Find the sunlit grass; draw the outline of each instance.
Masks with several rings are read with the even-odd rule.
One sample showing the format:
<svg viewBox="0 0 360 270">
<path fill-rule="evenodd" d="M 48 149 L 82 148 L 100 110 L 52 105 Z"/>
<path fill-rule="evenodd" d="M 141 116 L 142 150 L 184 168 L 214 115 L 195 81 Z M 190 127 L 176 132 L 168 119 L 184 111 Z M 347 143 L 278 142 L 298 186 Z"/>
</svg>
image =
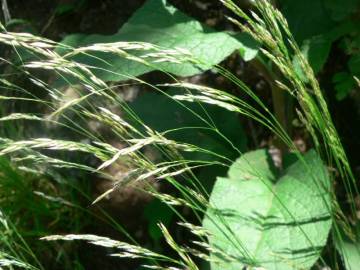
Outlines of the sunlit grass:
<svg viewBox="0 0 360 270">
<path fill-rule="evenodd" d="M 93 174 L 106 174 L 106 169 L 125 157 L 129 158 L 134 168 L 126 179 L 114 181 L 114 187 L 92 201 L 96 203 L 118 188 L 151 178 L 169 183 L 178 191 L 179 197 L 160 193 L 150 185 L 145 191 L 169 205 L 190 231 L 196 235 L 194 248 L 179 246 L 163 225 L 159 225 L 169 246 L 178 254 L 177 260 L 141 247 L 93 235 L 44 236 L 43 240 L 85 240 L 92 244 L 120 249 L 114 256 L 129 258 L 144 258 L 152 261 L 151 269 L 198 269 L 194 256 L 210 261 L 209 252 L 221 254 L 224 259 L 231 261 L 238 259 L 225 256 L 226 252 L 208 244 L 203 229 L 187 222 L 185 217 L 177 210 L 176 205 L 192 209 L 199 225 L 204 217 L 209 206 L 208 200 L 210 196 L 193 171 L 198 168 L 217 165 L 227 168 L 233 163 L 232 159 L 199 146 L 176 141 L 168 138 L 174 130 L 159 132 L 146 125 L 108 83 L 95 76 L 93 72 L 96 68 L 69 60 L 71 55 L 84 54 L 90 55 L 96 51 L 105 52 L 150 66 L 158 62 L 201 64 L 197 59 L 193 59 L 190 53 L 181 49 L 163 48 L 147 43 L 127 42 L 100 44 L 79 48 L 66 47 L 68 54 L 60 55 L 54 50 L 61 45 L 46 39 L 28 34 L 10 33 L 5 30 L 0 35 L 0 42 L 14 48 L 15 53 L 20 48 L 28 51 L 37 58 L 24 63 L 15 70 L 48 93 L 45 99 L 40 99 L 5 77 L 0 80 L 5 90 L 0 99 L 5 105 L 17 102 L 21 104 L 36 103 L 49 113 L 11 112 L 0 117 L 1 122 L 38 122 L 43 129 L 42 137 L 27 137 L 23 139 L 7 137 L 1 138 L 0 155 L 9 156 L 18 167 L 24 161 L 53 167 L 85 170 Z M 282 15 L 266 1 L 257 1 L 258 15 L 245 13 L 230 0 L 222 0 L 224 4 L 237 16 L 245 20 L 246 24 L 241 23 L 235 18 L 229 19 L 263 45 L 261 51 L 281 73 L 281 80 L 275 82 L 282 91 L 286 91 L 296 102 L 298 117 L 311 136 L 315 148 L 327 166 L 338 172 L 349 197 L 352 217 L 356 216 L 354 196 L 358 195 L 356 182 L 318 82 L 312 70 L 296 44 Z M 230 94 L 226 89 L 216 89 L 209 86 L 197 85 L 182 81 L 167 73 L 170 83 L 157 85 L 151 84 L 139 78 L 127 77 L 138 84 L 167 96 L 171 102 L 181 105 L 204 123 L 207 129 L 213 131 L 240 156 L 242 152 L 217 127 L 204 105 L 216 106 L 249 118 L 264 126 L 283 142 L 302 161 L 302 156 L 278 120 L 259 97 L 235 75 L 219 66 L 214 68 L 247 95 L 246 100 Z M 69 76 L 76 80 L 76 85 L 69 84 L 78 95 L 68 101 L 62 89 L 58 89 L 38 78 L 32 70 L 41 70 L 53 76 L 60 76 L 66 80 Z M 353 236 L 349 220 L 340 208 L 331 189 L 332 205 L 326 205 L 333 220 L 333 233 L 339 236 L 341 230 L 345 230 L 349 236 Z M 230 243 L 237 247 L 245 262 L 258 263 L 237 239 L 233 239 L 235 234 L 226 223 L 221 225 L 229 230 L 223 233 Z M 92 120 L 111 130 L 112 136 L 122 143 L 122 147 L 112 145 L 100 132 L 91 130 L 85 123 Z M 71 152 L 82 153 L 97 158 L 96 166 L 91 166 L 85 162 L 73 161 L 65 154 Z M 47 132 L 51 129 L 61 128 L 74 132 L 80 140 L 58 138 L 55 133 Z M 150 146 L 160 152 L 163 160 L 155 162 L 145 155 L 143 149 Z M 293 69 L 293 60 L 296 55 L 300 61 L 301 67 L 309 80 L 306 84 Z M 193 160 L 182 157 L 191 152 L 207 154 L 212 160 Z M 189 102 L 197 104 L 202 110 L 200 114 L 190 109 Z M 169 95 L 165 90 L 170 87 L 181 90 L 177 95 Z M 141 58 L 132 54 L 133 50 L 145 52 Z M 184 126 L 177 130 L 193 128 Z M 117 110 L 108 109 L 109 104 Z M 322 258 L 320 263 L 327 264 Z M 2 60 L 12 66 L 8 60 Z M 5 259 L 11 261 L 11 257 Z"/>
</svg>

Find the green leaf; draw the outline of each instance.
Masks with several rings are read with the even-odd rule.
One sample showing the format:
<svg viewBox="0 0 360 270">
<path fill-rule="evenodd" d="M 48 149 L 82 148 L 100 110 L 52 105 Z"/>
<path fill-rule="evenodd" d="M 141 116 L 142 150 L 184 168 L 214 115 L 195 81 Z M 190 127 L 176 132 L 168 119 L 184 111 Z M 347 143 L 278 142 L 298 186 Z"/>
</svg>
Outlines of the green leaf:
<svg viewBox="0 0 360 270">
<path fill-rule="evenodd" d="M 327 59 L 330 52 L 332 41 L 322 35 L 319 35 L 304 41 L 301 47 L 301 51 L 303 55 L 309 62 L 314 72 L 317 73 L 322 69 Z M 304 82 L 308 82 L 304 72 L 301 67 L 300 62 L 298 57 L 294 57 L 293 64 L 296 71 L 300 76 Z"/>
<path fill-rule="evenodd" d="M 87 0 L 74 0 L 72 1 L 63 3 L 59 3 L 56 7 L 55 10 L 55 14 L 58 16 L 65 15 L 63 14 L 71 13 L 76 11 L 82 7 L 86 4 Z"/>
<path fill-rule="evenodd" d="M 310 151 L 301 159 L 286 169 L 281 176 L 276 172 L 268 152 L 264 150 L 259 150 L 243 154 L 230 168 L 227 178 L 218 178 L 211 195 L 209 208 L 203 222 L 204 227 L 210 231 L 209 243 L 212 247 L 223 252 L 211 254 L 212 259 L 219 262 L 212 262 L 212 270 L 239 270 L 248 265 L 262 267 L 268 270 L 309 269 L 319 257 L 320 253 L 326 242 L 331 225 L 331 213 L 329 207 L 331 203 L 329 178 L 325 168 L 315 151 Z"/>
<path fill-rule="evenodd" d="M 329 0 L 305 0 L 301 1 L 287 0 L 280 0 L 281 5 L 280 9 L 288 21 L 290 29 L 292 33 L 300 44 L 305 40 L 317 35 L 321 34 L 326 33 L 335 27 L 335 23 L 329 15 L 324 3 Z"/>
<path fill-rule="evenodd" d="M 343 232 L 340 233 L 341 237 L 339 237 L 340 235 L 335 235 L 335 245 L 337 249 L 341 256 L 343 262 L 347 270 L 356 270 L 360 269 L 360 226 L 358 223 L 357 228 L 357 240 L 355 241 L 350 240 Z"/>
<path fill-rule="evenodd" d="M 182 64 L 158 62 L 150 66 L 136 62 L 127 60 L 121 57 L 108 53 L 97 52 L 92 54 L 95 58 L 88 55 L 84 55 L 73 57 L 73 60 L 96 67 L 93 71 L 100 78 L 105 81 L 119 81 L 127 79 L 124 75 L 133 76 L 138 76 L 156 69 L 160 69 L 166 72 L 181 76 L 189 76 L 197 74 L 209 69 L 220 62 L 236 50 L 240 50 L 246 60 L 250 60 L 256 55 L 257 49 L 257 45 L 245 34 L 240 34 L 235 37 L 226 32 L 217 32 L 203 25 L 184 14 L 171 5 L 167 4 L 165 0 L 148 0 L 129 20 L 116 34 L 108 36 L 102 35 L 89 35 L 79 34 L 71 35 L 65 38 L 61 43 L 74 47 L 79 47 L 97 43 L 106 43 L 124 41 L 134 41 L 151 43 L 166 48 L 181 48 L 186 49 L 191 52 L 194 57 L 203 64 L 198 65 L 187 63 Z M 59 48 L 58 51 L 61 55 L 68 50 Z"/>
<path fill-rule="evenodd" d="M 360 2 L 359 0 L 340 0 L 342 1 L 336 0 L 326 0 L 325 2 L 324 0 L 325 7 L 329 10 L 331 18 L 334 20 L 339 21 L 344 19 L 356 11 L 359 6 Z"/>
<path fill-rule="evenodd" d="M 348 67 L 350 71 L 353 75 L 358 76 L 360 75 L 360 53 L 356 53 L 358 54 L 354 54 L 350 59 L 348 63 Z"/>
<path fill-rule="evenodd" d="M 327 60 L 330 53 L 331 47 L 333 43 L 342 37 L 352 32 L 357 30 L 359 28 L 359 24 L 351 21 L 347 21 L 320 35 L 314 36 L 310 38 L 303 41 L 301 47 L 301 51 L 304 57 L 307 59 L 313 70 L 316 73 L 320 72 L 324 66 Z M 299 60 L 297 56 L 295 56 L 293 62 L 294 68 L 304 82 L 307 82 L 308 80 L 305 75 L 301 68 Z"/>
<path fill-rule="evenodd" d="M 169 226 L 172 219 L 174 215 L 174 213 L 169 206 L 157 199 L 154 199 L 154 200 L 147 204 L 144 210 L 143 214 L 144 218 L 148 221 L 148 231 L 151 238 L 156 242 L 158 242 L 162 237 L 163 239 L 163 234 L 158 225 L 160 223 L 162 223 L 165 227 Z"/>
<path fill-rule="evenodd" d="M 236 113 L 230 112 L 214 105 L 192 103 L 188 103 L 181 105 L 177 102 L 163 94 L 151 93 L 147 93 L 140 96 L 133 102 L 129 104 L 130 107 L 146 125 L 159 132 L 163 132 L 169 130 L 174 130 L 166 134 L 166 138 L 195 145 L 231 159 L 234 159 L 240 155 L 226 140 L 213 130 L 209 130 L 209 125 L 193 113 L 196 113 L 205 120 L 209 122 L 213 121 L 219 131 L 233 143 L 240 151 L 245 151 L 247 140 L 243 129 Z M 201 160 L 216 160 L 217 158 L 209 154 L 197 152 L 184 152 L 184 156 L 190 159 Z M 172 95 L 179 92 L 170 90 L 167 94 Z M 128 120 L 131 121 L 131 116 Z"/>
<path fill-rule="evenodd" d="M 280 7 L 282 12 L 288 21 L 290 29 L 301 48 L 302 53 L 309 62 L 315 73 L 320 72 L 328 58 L 331 47 L 334 42 L 343 36 L 357 30 L 359 27 L 356 21 L 349 20 L 339 23 L 339 17 L 343 18 L 347 14 L 354 11 L 354 6 L 358 0 L 347 0 L 343 1 L 333 0 L 308 0 L 302 1 L 284 0 L 280 0 L 281 5 Z M 297 58 L 295 56 L 294 63 L 294 67 L 297 72 L 303 81 L 307 82 L 307 79 L 302 71 Z M 329 17 L 329 14 L 334 15 Z"/>
<path fill-rule="evenodd" d="M 76 8 L 76 4 L 74 3 L 62 3 L 57 6 L 55 10 L 55 14 L 59 16 L 64 14 L 73 12 Z"/>
<path fill-rule="evenodd" d="M 336 93 L 336 98 L 337 100 L 341 100 L 345 98 L 355 87 L 355 81 L 353 77 L 347 72 L 340 72 L 335 74 L 332 80 Z"/>
<path fill-rule="evenodd" d="M 343 256 L 343 261 L 345 265 L 347 270 L 356 270 L 360 269 L 360 242 L 355 243 L 347 242 L 343 242 L 341 252 L 342 258 Z"/>
<path fill-rule="evenodd" d="M 240 41 L 242 45 L 240 47 L 239 52 L 244 61 L 249 61 L 253 59 L 257 56 L 260 46 L 260 44 L 254 40 L 251 36 L 245 33 L 244 33 L 236 35 L 239 41 Z"/>
<path fill-rule="evenodd" d="M 328 39 L 321 36 L 316 36 L 304 42 L 303 45 L 304 50 L 306 50 L 307 57 L 311 66 L 315 73 L 318 73 L 323 67 L 329 55 L 331 47 L 332 41 Z"/>
</svg>

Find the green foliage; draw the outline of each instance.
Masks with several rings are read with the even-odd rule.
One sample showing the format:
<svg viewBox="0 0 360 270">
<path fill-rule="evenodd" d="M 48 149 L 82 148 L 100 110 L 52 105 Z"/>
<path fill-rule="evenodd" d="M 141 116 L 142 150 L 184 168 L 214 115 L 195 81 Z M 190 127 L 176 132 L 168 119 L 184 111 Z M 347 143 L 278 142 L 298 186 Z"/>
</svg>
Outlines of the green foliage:
<svg viewBox="0 0 360 270">
<path fill-rule="evenodd" d="M 315 73 L 320 72 L 323 68 L 328 59 L 330 51 L 335 42 L 340 40 L 341 46 L 340 46 L 344 53 L 350 56 L 347 67 L 334 75 L 333 81 L 337 99 L 340 100 L 346 97 L 356 86 L 353 76 L 358 76 L 360 73 L 358 70 L 360 66 L 357 60 L 358 45 L 356 44 L 359 37 L 359 24 L 354 14 L 359 11 L 360 5 L 360 0 L 351 0 L 339 1 L 335 0 L 295 1 L 281 0 L 281 9 L 288 21 L 293 34 L 301 46 L 302 53 L 309 62 Z M 301 69 L 299 61 L 296 57 L 294 60 L 294 67 L 305 82 L 309 81 Z"/>
<path fill-rule="evenodd" d="M 0 221 L 2 213 L 6 217 L 7 227 L 7 231 L 1 228 L 2 234 L 0 232 L 0 253 L 5 252 L 14 257 L 32 265 L 29 269 L 45 269 L 42 264 L 54 266 L 61 262 L 61 266 L 72 267 L 74 258 L 78 255 L 75 251 L 73 255 L 65 254 L 61 248 L 55 251 L 37 240 L 42 236 L 59 230 L 73 230 L 77 231 L 88 224 L 88 220 L 84 210 L 77 206 L 76 197 L 79 201 L 78 195 L 64 181 L 61 184 L 55 183 L 41 171 L 29 168 L 25 166 L 21 166 L 21 170 L 12 164 L 4 157 L 0 157 Z M 47 261 L 50 259 L 54 261 Z"/>
<path fill-rule="evenodd" d="M 332 81 L 334 84 L 335 89 L 336 93 L 336 98 L 339 100 L 341 100 L 345 98 L 355 86 L 355 81 L 353 77 L 347 72 L 340 72 L 338 73 L 337 73 L 333 76 Z"/>
<path fill-rule="evenodd" d="M 358 223 L 356 230 L 356 239 L 354 240 L 350 240 L 346 235 L 341 232 L 340 234 L 335 237 L 335 244 L 337 249 L 341 256 L 341 258 L 347 270 L 356 270 L 360 268 L 360 227 Z"/>
<path fill-rule="evenodd" d="M 0 157 L 0 247 L 0 267 L 4 266 L 2 260 L 9 260 L 9 265 L 15 265 L 21 268 L 30 269 L 43 269 L 41 264 L 23 236 L 27 234 L 26 238 L 32 237 L 44 230 L 43 222 L 49 217 L 49 210 L 46 203 L 34 193 L 32 189 L 34 182 L 32 177 L 13 168 L 7 159 Z M 15 224 L 10 221 L 14 220 Z M 40 246 L 36 247 L 41 250 Z M 31 266 L 32 263 L 35 267 Z"/>
<path fill-rule="evenodd" d="M 55 13 L 58 17 L 59 16 L 74 12 L 79 9 L 86 4 L 87 0 L 72 0 L 74 1 L 71 1 L 60 3 L 56 6 Z"/>
<path fill-rule="evenodd" d="M 308 59 L 309 59 L 311 65 L 315 73 L 317 73 L 322 70 L 323 67 L 329 55 L 331 47 L 331 40 L 326 38 L 326 37 L 319 35 L 321 36 L 316 36 L 304 41 L 301 49 L 304 56 Z"/>
<path fill-rule="evenodd" d="M 356 30 L 359 25 L 356 23 L 349 21 L 347 21 L 334 27 L 330 30 L 321 34 L 312 37 L 303 41 L 302 43 L 301 50 L 303 55 L 309 62 L 312 68 L 315 73 L 322 71 L 328 59 L 333 43 L 346 36 Z M 308 82 L 308 80 L 304 74 L 301 70 L 299 62 L 297 56 L 294 60 L 294 66 L 302 77 L 303 81 Z"/>
<path fill-rule="evenodd" d="M 77 34 L 66 37 L 61 43 L 74 47 L 78 47 L 98 43 L 105 43 L 127 41 L 147 42 L 161 47 L 165 49 L 172 49 L 181 48 L 190 51 L 193 56 L 198 60 L 198 63 L 184 63 L 180 65 L 175 63 L 171 63 L 164 61 L 154 61 L 151 66 L 145 65 L 141 63 L 118 56 L 115 57 L 110 53 L 95 52 L 90 55 L 79 55 L 70 59 L 95 67 L 93 71 L 97 77 L 105 81 L 121 81 L 129 78 L 127 76 L 133 77 L 158 69 L 180 76 L 189 76 L 201 73 L 211 68 L 220 62 L 236 50 L 239 50 L 246 60 L 250 60 L 256 55 L 257 51 L 256 43 L 247 35 L 243 34 L 235 36 L 225 32 L 217 32 L 203 25 L 179 11 L 164 0 L 149 0 L 128 21 L 116 34 L 110 36 Z M 63 54 L 70 50 L 62 48 L 58 48 L 58 53 Z M 144 55 L 144 53 L 134 52 L 135 55 L 139 56 Z"/>
<path fill-rule="evenodd" d="M 355 179 L 318 83 L 310 67 L 316 72 L 322 71 L 334 42 L 341 40 L 341 47 L 349 58 L 346 71 L 335 73 L 334 82 L 341 98 L 347 94 L 354 75 L 360 73 L 357 24 L 350 19 L 356 9 L 355 1 L 350 0 L 341 5 L 333 1 L 320 0 L 299 2 L 288 0 L 280 1 L 282 11 L 287 17 L 296 39 L 302 46 L 300 51 L 282 16 L 266 1 L 257 1 L 259 15 L 248 16 L 230 0 L 223 0 L 224 4 L 247 23 L 243 26 L 255 39 L 263 43 L 263 56 L 271 62 L 268 81 L 272 84 L 276 78 L 279 87 L 296 98 L 298 115 L 317 151 L 310 151 L 305 155 L 283 155 L 284 171 L 278 171 L 266 150 L 253 151 L 243 155 L 231 165 L 227 177 L 218 177 L 208 202 L 208 196 L 201 179 L 208 180 L 220 174 L 216 165 L 205 171 L 196 166 L 219 164 L 224 168 L 246 149 L 246 140 L 238 114 L 260 123 L 286 143 L 288 148 L 295 150 L 292 139 L 260 98 L 235 75 L 219 67 L 215 70 L 244 92 L 248 98 L 239 97 L 210 87 L 192 87 L 182 82 L 175 76 L 190 76 L 211 69 L 234 51 L 239 51 L 245 60 L 251 60 L 257 53 L 256 43 L 247 35 L 234 35 L 224 32 L 217 32 L 190 18 L 163 0 L 148 0 L 117 33 L 111 36 L 93 35 L 71 35 L 64 40 L 62 45 L 31 35 L 1 34 L 0 40 L 5 44 L 29 51 L 39 56 L 38 61 L 26 64 L 19 69 L 39 87 L 48 92 L 43 115 L 11 112 L 1 117 L 1 121 L 35 120 L 44 122 L 44 137 L 24 140 L 6 136 L 0 146 L 0 155 L 10 155 L 19 160 L 23 153 L 37 153 L 25 157 L 39 165 L 44 165 L 45 161 L 61 168 L 76 168 L 98 173 L 115 181 L 100 199 L 129 183 L 134 184 L 151 178 L 170 184 L 179 198 L 171 194 L 156 193 L 156 187 L 152 193 L 157 199 L 147 206 L 143 216 L 148 222 L 148 233 L 155 243 L 163 236 L 171 249 L 179 256 L 177 260 L 138 246 L 89 234 L 45 237 L 49 240 L 82 240 L 111 249 L 111 255 L 127 258 L 140 258 L 149 261 L 153 269 L 180 269 L 199 270 L 192 258 L 196 256 L 209 261 L 213 270 L 238 270 L 248 266 L 275 270 L 310 269 L 319 259 L 327 240 L 331 227 L 336 231 L 340 222 L 346 230 L 357 209 L 351 205 L 351 219 L 343 213 L 333 193 L 332 181 L 319 155 L 327 157 L 327 165 L 338 174 L 349 201 L 354 204 L 357 192 Z M 60 233 L 68 226 L 74 231 L 86 223 L 66 208 L 72 204 L 61 199 L 62 192 L 55 197 L 49 196 L 51 190 L 44 188 L 46 193 L 34 193 L 35 181 L 27 184 L 21 176 L 10 176 L 10 186 L 1 189 L 8 210 L 32 222 L 21 226 L 35 235 L 53 232 L 44 228 L 42 224 L 61 224 Z M 115 88 L 106 81 L 120 81 L 138 76 L 156 70 L 175 75 L 166 77 L 174 80 L 187 96 L 173 95 L 179 93 L 139 79 L 140 85 L 162 93 L 142 93 L 131 104 L 124 104 Z M 74 97 L 65 97 L 61 91 L 36 78 L 36 74 L 27 71 L 32 68 L 64 73 L 66 78 L 71 73 L 84 88 Z M 202 240 L 193 242 L 199 249 L 179 245 L 166 228 L 173 216 L 168 209 L 175 210 L 185 227 Z M 336 245 L 347 266 L 355 264 L 357 259 L 357 244 L 344 240 Z M 46 129 L 52 125 L 58 125 L 86 135 L 90 139 L 79 142 L 70 133 L 67 139 L 47 138 L 60 135 Z M 66 153 L 82 151 L 93 155 L 95 160 L 81 160 L 79 164 L 69 163 L 71 156 Z M 185 221 L 190 211 L 199 223 L 206 212 L 202 228 Z M 121 166 L 124 155 L 133 166 L 113 173 L 111 168 Z M 152 146 L 164 155 L 164 159 L 153 158 L 146 150 Z M 67 151 L 59 160 L 43 154 L 55 151 Z M 113 131 L 111 140 L 100 130 L 105 126 Z M 56 209 L 70 218 L 53 218 Z M 5 101 L 17 101 L 17 96 L 0 96 Z M 69 111 L 73 113 L 74 119 L 66 119 L 69 114 L 53 117 Z M 92 120 L 91 129 L 80 124 Z M 28 207 L 32 210 L 23 216 L 21 209 Z M 3 84 L 10 89 L 14 87 L 4 78 Z M 163 221 L 157 230 L 156 222 Z M 328 264 L 321 258 L 320 264 Z M 61 104 L 59 109 L 52 104 Z M 329 245 L 330 252 L 336 250 Z M 45 220 L 38 223 L 38 217 Z M 131 241 L 136 242 L 125 232 Z"/>
<path fill-rule="evenodd" d="M 245 151 L 246 147 L 247 139 L 236 113 L 230 112 L 214 105 L 190 103 L 185 106 L 162 94 L 150 93 L 145 93 L 130 104 L 130 107 L 146 125 L 159 132 L 172 131 L 167 133 L 166 137 L 173 140 L 194 145 L 216 154 L 216 156 L 207 153 L 197 152 L 182 153 L 191 160 L 216 160 L 220 156 L 224 156 L 230 159 L 234 159 L 239 155 L 238 150 Z M 224 135 L 233 144 L 236 148 L 224 139 Z M 171 96 L 177 92 L 170 91 L 166 93 Z"/>
<path fill-rule="evenodd" d="M 336 73 L 333 77 L 333 81 L 335 86 L 336 96 L 338 100 L 341 100 L 347 96 L 350 92 L 358 87 L 354 78 L 360 76 L 360 33 L 358 25 L 357 25 L 350 29 L 350 31 L 342 39 L 339 46 L 340 48 L 348 58 L 347 64 L 343 71 Z"/>
<path fill-rule="evenodd" d="M 144 216 L 145 218 L 148 222 L 148 232 L 150 236 L 157 245 L 159 242 L 159 240 L 163 238 L 163 235 L 158 225 L 160 222 L 166 226 L 167 227 L 169 226 L 172 219 L 173 219 L 174 213 L 169 207 L 169 206 L 157 199 L 155 199 L 147 205 L 144 210 Z"/>
<path fill-rule="evenodd" d="M 355 13 L 359 7 L 360 0 L 344 0 L 340 1 L 334 0 L 326 0 L 328 1 L 324 1 L 324 5 L 330 13 L 331 18 L 335 21 L 340 21 L 347 18 L 349 16 L 353 13 Z"/>
<path fill-rule="evenodd" d="M 326 33 L 335 27 L 335 23 L 329 15 L 326 7 L 324 3 L 328 0 L 308 0 L 300 1 L 284 0 L 280 0 L 280 8 L 283 14 L 286 18 L 289 24 L 290 29 L 296 40 L 301 44 L 305 40 L 317 35 L 321 34 Z"/>
<path fill-rule="evenodd" d="M 238 270 L 247 265 L 262 267 L 270 270 L 301 269 L 309 269 L 317 260 L 326 242 L 331 225 L 331 212 L 330 208 L 331 200 L 329 195 L 330 181 L 322 162 L 315 152 L 311 151 L 281 174 L 275 170 L 270 157 L 265 150 L 259 150 L 242 155 L 230 168 L 227 178 L 218 178 L 210 198 L 210 207 L 204 221 L 204 227 L 210 231 L 210 244 L 223 252 L 224 254 L 213 252 L 212 259 L 221 261 L 212 263 L 212 269 Z"/>
</svg>

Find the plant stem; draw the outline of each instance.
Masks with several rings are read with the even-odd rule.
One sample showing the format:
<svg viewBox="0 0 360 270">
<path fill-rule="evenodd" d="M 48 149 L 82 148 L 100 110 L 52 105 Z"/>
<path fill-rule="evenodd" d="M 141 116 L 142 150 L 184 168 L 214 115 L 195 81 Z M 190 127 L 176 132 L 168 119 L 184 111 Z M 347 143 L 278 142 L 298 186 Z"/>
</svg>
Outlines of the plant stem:
<svg viewBox="0 0 360 270">
<path fill-rule="evenodd" d="M 285 91 L 279 88 L 275 81 L 277 76 L 265 64 L 261 60 L 256 58 L 251 62 L 254 67 L 258 70 L 265 80 L 269 85 L 271 89 L 273 105 L 274 113 L 277 120 L 285 132 L 291 135 L 291 128 L 289 124 L 290 120 L 287 116 L 288 109 L 286 105 L 286 95 Z M 276 137 L 274 142 L 276 147 L 280 149 L 282 155 L 287 149 L 287 146 L 285 142 L 283 142 L 280 138 Z"/>
<path fill-rule="evenodd" d="M 11 19 L 10 13 L 8 7 L 7 0 L 1 0 L 2 7 L 5 23 L 6 25 Z"/>
</svg>

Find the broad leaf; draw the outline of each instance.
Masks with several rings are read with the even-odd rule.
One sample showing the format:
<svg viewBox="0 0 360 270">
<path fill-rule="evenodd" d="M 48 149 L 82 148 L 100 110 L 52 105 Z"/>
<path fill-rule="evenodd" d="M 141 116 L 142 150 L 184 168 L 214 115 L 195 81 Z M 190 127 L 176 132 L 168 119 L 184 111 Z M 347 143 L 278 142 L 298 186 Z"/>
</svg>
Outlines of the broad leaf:
<svg viewBox="0 0 360 270">
<path fill-rule="evenodd" d="M 147 220 L 148 224 L 148 232 L 150 236 L 155 243 L 156 243 L 160 242 L 158 241 L 163 238 L 163 235 L 158 225 L 160 223 L 162 223 L 165 227 L 169 226 L 172 219 L 174 215 L 174 213 L 169 206 L 157 199 L 154 199 L 154 200 L 147 204 L 144 209 L 143 215 L 146 220 Z"/>
<path fill-rule="evenodd" d="M 356 230 L 357 228 L 356 235 L 357 239 L 355 242 L 351 240 L 342 232 L 340 232 L 341 236 L 340 238 L 339 235 L 335 235 L 335 244 L 337 249 L 341 256 L 341 258 L 347 270 L 356 270 L 360 269 L 360 227 L 358 223 Z"/>
<path fill-rule="evenodd" d="M 163 94 L 151 93 L 147 93 L 137 98 L 134 102 L 129 104 L 130 107 L 146 125 L 159 132 L 174 130 L 166 134 L 166 138 L 195 145 L 217 154 L 234 160 L 239 154 L 223 137 L 210 128 L 208 124 L 213 122 L 219 131 L 241 151 L 245 150 L 247 141 L 245 134 L 236 113 L 230 112 L 214 105 L 192 103 L 188 103 L 181 105 L 177 102 Z M 184 152 L 185 156 L 190 159 L 201 160 L 213 160 L 219 159 L 211 154 L 201 153 Z M 176 91 L 169 91 L 168 94 L 178 93 Z M 207 123 L 202 120 L 209 121 Z M 131 116 L 128 120 L 131 121 Z"/>
<path fill-rule="evenodd" d="M 324 6 L 328 9 L 333 20 L 339 21 L 344 19 L 353 13 L 355 13 L 359 7 L 360 1 L 358 0 L 340 0 L 342 1 L 336 0 L 328 0 L 324 1 Z"/>
<path fill-rule="evenodd" d="M 315 151 L 310 151 L 303 158 L 287 168 L 282 176 L 278 176 L 270 157 L 265 150 L 259 150 L 242 155 L 230 168 L 227 178 L 218 178 L 210 198 L 210 206 L 203 223 L 204 227 L 210 231 L 212 235 L 209 239 L 212 248 L 222 251 L 212 253 L 212 270 L 239 270 L 248 265 L 262 267 L 269 270 L 309 269 L 319 257 L 321 251 L 326 242 L 331 225 L 329 178 L 324 166 Z"/>
<path fill-rule="evenodd" d="M 356 270 L 360 269 L 360 244 L 359 242 L 355 243 L 348 242 L 344 242 L 342 246 L 341 253 L 343 260 L 347 270 Z"/>
<path fill-rule="evenodd" d="M 285 0 L 280 0 L 281 6 L 281 10 L 284 15 L 288 21 L 292 33 L 300 44 L 304 40 L 311 38 L 311 37 L 325 33 L 331 30 L 336 24 L 329 15 L 324 3 L 329 0 L 305 0 L 301 1 Z"/>
<path fill-rule="evenodd" d="M 241 55 L 247 60 L 251 60 L 257 54 L 257 45 L 250 39 L 248 35 L 240 34 L 236 38 L 228 33 L 224 32 L 217 32 L 203 25 L 179 11 L 164 0 L 148 0 L 129 20 L 116 34 L 108 36 L 102 35 L 91 35 L 77 34 L 71 35 L 65 38 L 61 43 L 74 47 L 79 47 L 97 43 L 107 43 L 123 41 L 132 41 L 152 43 L 158 46 L 171 49 L 180 48 L 188 50 L 201 64 L 194 65 L 190 63 L 178 64 L 174 63 L 156 62 L 152 63 L 152 66 L 145 65 L 138 62 L 127 60 L 119 56 L 108 53 L 97 52 L 92 54 L 95 58 L 88 55 L 84 55 L 73 57 L 74 60 L 97 68 L 92 70 L 100 78 L 105 81 L 120 81 L 128 78 L 123 76 L 137 76 L 158 69 L 180 76 L 188 76 L 197 74 L 209 69 L 220 62 L 236 50 L 239 50 Z M 63 54 L 68 50 L 60 47 L 57 52 Z M 142 54 L 139 52 L 132 52 L 136 55 Z"/>
</svg>

